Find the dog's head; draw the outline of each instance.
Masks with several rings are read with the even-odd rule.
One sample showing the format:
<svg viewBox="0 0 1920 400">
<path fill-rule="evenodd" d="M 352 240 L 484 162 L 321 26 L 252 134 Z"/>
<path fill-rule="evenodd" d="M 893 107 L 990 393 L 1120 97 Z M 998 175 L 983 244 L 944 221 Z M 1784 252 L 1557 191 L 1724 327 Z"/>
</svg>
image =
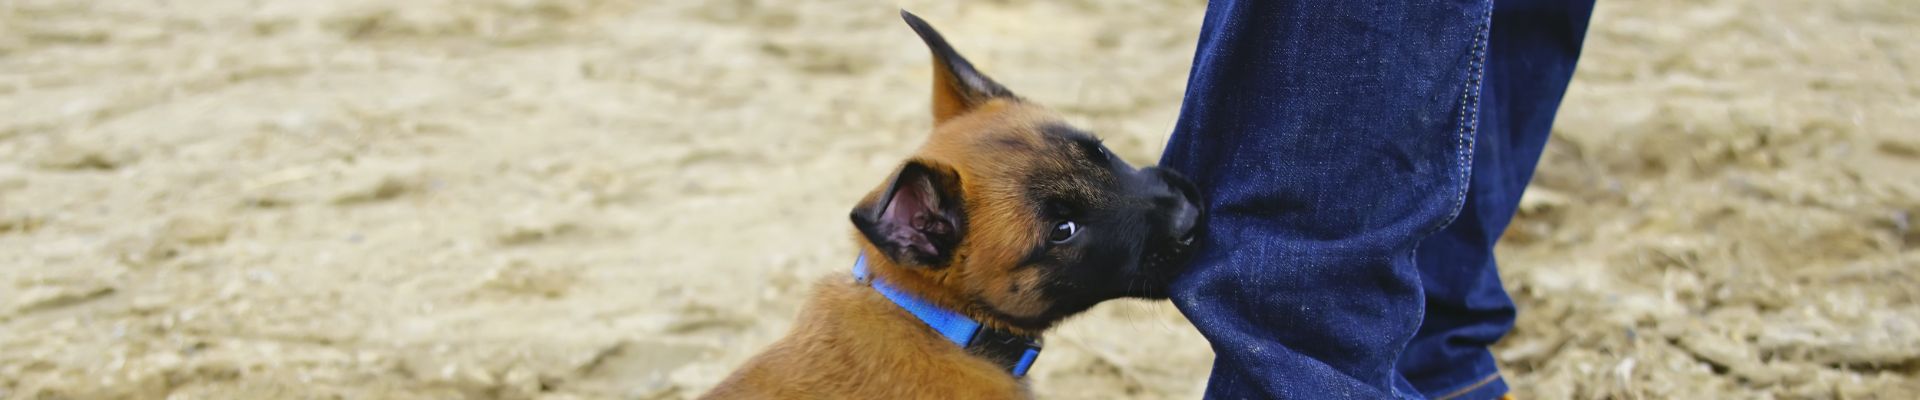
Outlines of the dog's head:
<svg viewBox="0 0 1920 400">
<path fill-rule="evenodd" d="M 924 21 L 903 10 L 902 17 L 930 48 L 933 58 L 933 130 L 927 142 L 885 182 L 853 208 L 851 220 L 873 253 L 887 259 L 875 272 L 885 279 L 991 324 L 1035 333 L 1105 300 L 1124 297 L 1166 298 L 1168 283 L 1184 262 L 1204 212 L 1196 187 L 1175 172 L 1154 167 L 1136 168 L 1114 155 L 1093 135 L 1071 126 L 1047 108 L 1022 99 L 977 70 Z"/>
</svg>

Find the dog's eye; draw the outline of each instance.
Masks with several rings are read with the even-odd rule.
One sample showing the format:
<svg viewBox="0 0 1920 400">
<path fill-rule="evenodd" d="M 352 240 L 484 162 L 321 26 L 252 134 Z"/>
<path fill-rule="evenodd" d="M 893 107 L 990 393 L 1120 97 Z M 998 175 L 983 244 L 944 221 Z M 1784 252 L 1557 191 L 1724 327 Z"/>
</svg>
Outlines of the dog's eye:
<svg viewBox="0 0 1920 400">
<path fill-rule="evenodd" d="M 1081 229 L 1074 221 L 1061 221 L 1054 227 L 1049 235 L 1049 241 L 1056 243 L 1064 242 L 1073 238 Z"/>
<path fill-rule="evenodd" d="M 1111 159 L 1111 155 L 1105 147 L 1096 139 L 1090 139 L 1078 142 L 1080 149 L 1090 161 L 1097 163 L 1107 163 Z"/>
</svg>

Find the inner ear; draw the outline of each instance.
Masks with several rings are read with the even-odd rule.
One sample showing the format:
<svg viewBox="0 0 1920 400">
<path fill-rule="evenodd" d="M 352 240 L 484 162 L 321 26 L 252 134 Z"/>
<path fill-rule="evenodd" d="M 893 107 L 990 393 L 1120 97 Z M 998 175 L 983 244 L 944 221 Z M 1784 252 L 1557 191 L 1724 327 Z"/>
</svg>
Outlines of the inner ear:
<svg viewBox="0 0 1920 400">
<path fill-rule="evenodd" d="M 895 175 L 888 188 L 872 201 L 855 208 L 850 216 L 856 227 L 873 246 L 899 265 L 938 268 L 949 264 L 966 228 L 958 175 L 950 167 L 917 159 L 908 161 Z"/>
<path fill-rule="evenodd" d="M 950 46 L 941 34 L 922 19 L 902 9 L 901 16 L 931 50 L 934 65 L 933 72 L 933 112 L 936 125 L 972 110 L 995 98 L 1015 98 L 1017 97 L 1001 85 L 975 69 L 971 63 Z"/>
</svg>

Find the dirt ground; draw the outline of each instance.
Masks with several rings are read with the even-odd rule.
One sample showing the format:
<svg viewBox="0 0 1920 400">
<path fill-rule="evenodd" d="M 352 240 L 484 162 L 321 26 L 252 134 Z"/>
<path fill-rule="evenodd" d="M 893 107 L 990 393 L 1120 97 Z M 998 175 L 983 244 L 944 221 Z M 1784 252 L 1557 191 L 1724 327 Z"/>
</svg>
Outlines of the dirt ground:
<svg viewBox="0 0 1920 400">
<path fill-rule="evenodd" d="M 811 280 L 845 272 L 852 258 L 844 212 L 927 131 L 927 55 L 888 2 L 732 0 L 166 1 L 0 0 L 0 399 L 671 399 L 692 397 L 786 329 Z M 1504 278 L 1522 308 L 1518 329 L 1498 349 L 1510 380 L 1524 398 L 1920 398 L 1920 118 L 1920 7 L 1909 0 L 1753 1 L 1602 0 L 1584 57 L 1525 209 L 1502 248 Z M 1152 162 L 1175 118 L 1202 9 L 1202 1 L 914 2 L 904 4 L 932 21 L 981 67 L 1019 93 L 1057 107 L 1134 162 Z M 1170 304 L 1124 301 L 1104 305 L 1054 332 L 1033 376 L 1045 398 L 1196 398 L 1212 358 L 1204 342 Z"/>
</svg>

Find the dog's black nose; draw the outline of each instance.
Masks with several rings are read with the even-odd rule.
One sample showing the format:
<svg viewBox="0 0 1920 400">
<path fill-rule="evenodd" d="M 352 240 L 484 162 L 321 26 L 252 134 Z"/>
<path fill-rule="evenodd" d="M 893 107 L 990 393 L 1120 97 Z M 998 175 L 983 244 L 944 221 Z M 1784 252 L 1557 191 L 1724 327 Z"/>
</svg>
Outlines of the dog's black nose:
<svg viewBox="0 0 1920 400">
<path fill-rule="evenodd" d="M 1197 229 L 1204 214 L 1204 204 L 1196 187 L 1179 173 L 1168 169 L 1150 167 L 1151 172 L 1158 175 L 1165 188 L 1164 197 L 1172 202 L 1167 208 L 1166 234 L 1183 244 L 1189 244 L 1197 233 Z"/>
</svg>

